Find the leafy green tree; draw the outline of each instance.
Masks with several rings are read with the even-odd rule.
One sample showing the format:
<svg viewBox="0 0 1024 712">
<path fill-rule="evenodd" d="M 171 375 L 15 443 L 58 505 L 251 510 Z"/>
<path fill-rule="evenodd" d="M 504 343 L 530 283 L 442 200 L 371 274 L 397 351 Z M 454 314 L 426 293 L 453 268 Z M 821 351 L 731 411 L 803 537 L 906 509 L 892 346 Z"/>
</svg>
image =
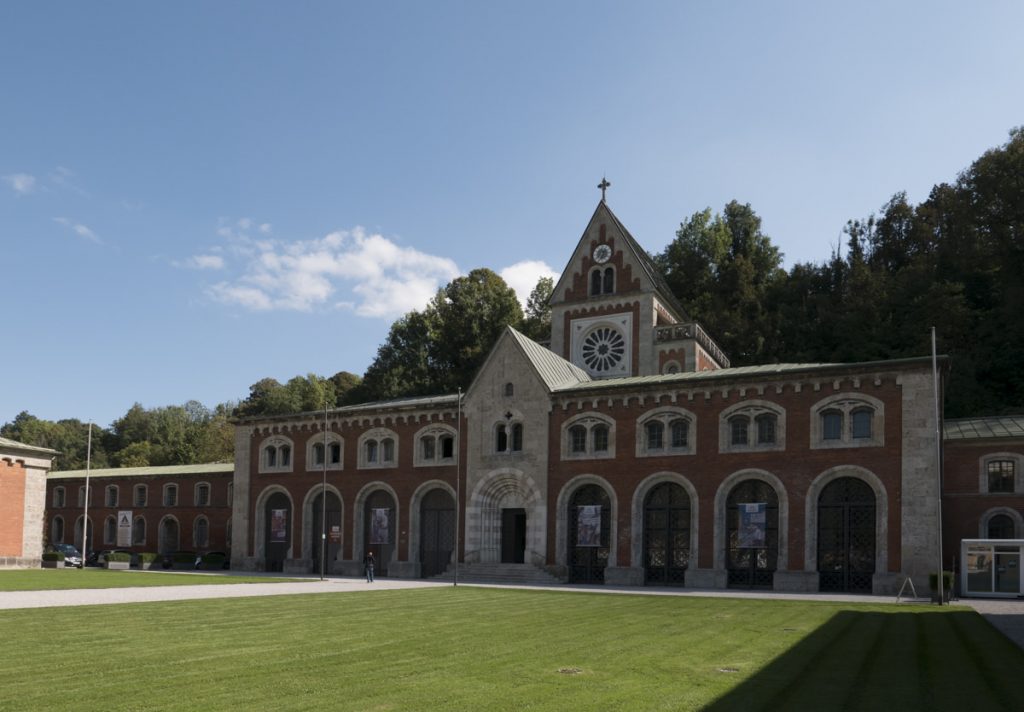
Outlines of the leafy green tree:
<svg viewBox="0 0 1024 712">
<path fill-rule="evenodd" d="M 550 277 L 541 277 L 536 285 L 529 295 L 521 330 L 528 337 L 539 342 L 545 342 L 551 339 L 551 315 L 550 300 L 554 286 L 554 280 Z"/>
</svg>

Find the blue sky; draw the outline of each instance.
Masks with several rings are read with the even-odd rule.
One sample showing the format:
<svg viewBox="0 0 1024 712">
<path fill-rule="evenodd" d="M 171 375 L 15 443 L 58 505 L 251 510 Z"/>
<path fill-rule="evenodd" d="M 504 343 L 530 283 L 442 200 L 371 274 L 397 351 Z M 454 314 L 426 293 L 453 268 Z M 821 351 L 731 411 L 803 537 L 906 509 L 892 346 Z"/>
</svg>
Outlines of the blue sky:
<svg viewBox="0 0 1024 712">
<path fill-rule="evenodd" d="M 107 425 L 137 401 L 150 408 L 196 399 L 208 405 L 244 397 L 259 378 L 366 370 L 394 317 L 423 305 L 437 287 L 477 266 L 490 267 L 526 291 L 544 270 L 561 271 L 597 202 L 602 174 L 612 182 L 607 201 L 644 247 L 660 252 L 687 215 L 735 199 L 751 203 L 789 263 L 826 259 L 847 219 L 867 216 L 901 189 L 916 203 L 1024 122 L 1024 5 L 1017 2 L 783 2 L 554 2 L 478 3 L 424 3 L 3 3 L 0 7 L 0 316 L 5 344 L 0 353 L 0 424 L 24 410 L 48 419 L 75 417 Z"/>
</svg>

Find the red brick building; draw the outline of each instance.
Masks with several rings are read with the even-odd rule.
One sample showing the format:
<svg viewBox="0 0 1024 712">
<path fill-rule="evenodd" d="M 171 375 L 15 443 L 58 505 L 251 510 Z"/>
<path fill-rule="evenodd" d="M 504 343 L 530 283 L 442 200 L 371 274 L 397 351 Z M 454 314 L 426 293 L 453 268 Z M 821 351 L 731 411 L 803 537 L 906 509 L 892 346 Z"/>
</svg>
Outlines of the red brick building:
<svg viewBox="0 0 1024 712">
<path fill-rule="evenodd" d="M 0 438 L 0 568 L 38 567 L 41 561 L 46 475 L 57 452 L 46 448 L 30 446 L 5 438 Z"/>
</svg>

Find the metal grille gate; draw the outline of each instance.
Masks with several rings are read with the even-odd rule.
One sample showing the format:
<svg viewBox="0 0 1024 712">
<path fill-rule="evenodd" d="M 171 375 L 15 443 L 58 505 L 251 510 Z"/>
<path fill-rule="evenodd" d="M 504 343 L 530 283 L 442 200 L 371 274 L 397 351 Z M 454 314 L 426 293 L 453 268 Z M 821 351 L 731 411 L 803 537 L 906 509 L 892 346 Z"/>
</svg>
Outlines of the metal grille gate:
<svg viewBox="0 0 1024 712">
<path fill-rule="evenodd" d="M 445 571 L 449 565 L 454 547 L 455 517 L 454 501 L 448 493 L 440 489 L 436 489 L 427 494 L 421 505 L 421 576 L 426 577 L 434 576 Z"/>
<path fill-rule="evenodd" d="M 568 557 L 570 582 L 579 583 L 604 583 L 604 572 L 608 562 L 610 534 L 610 500 L 604 490 L 596 485 L 585 485 L 576 491 L 570 500 L 569 507 Z M 579 506 L 596 505 L 601 506 L 599 546 L 579 546 Z"/>
<path fill-rule="evenodd" d="M 726 546 L 728 586 L 735 588 L 772 588 L 778 558 L 779 520 L 778 497 L 772 486 L 762 480 L 746 480 L 733 488 L 727 500 L 727 520 L 728 524 Z M 766 503 L 766 520 L 765 543 L 764 548 L 752 548 L 740 547 L 739 524 L 739 505 L 748 503 Z"/>
<path fill-rule="evenodd" d="M 645 583 L 652 585 L 682 586 L 685 582 L 685 572 L 688 566 L 690 554 L 690 499 L 686 491 L 678 484 L 667 482 L 656 486 L 647 496 L 644 512 L 644 567 Z"/>
<path fill-rule="evenodd" d="M 857 478 L 846 477 L 835 480 L 825 487 L 819 496 L 818 507 L 818 556 L 819 590 L 825 592 L 871 593 L 875 564 L 875 496 L 869 485 Z"/>
</svg>

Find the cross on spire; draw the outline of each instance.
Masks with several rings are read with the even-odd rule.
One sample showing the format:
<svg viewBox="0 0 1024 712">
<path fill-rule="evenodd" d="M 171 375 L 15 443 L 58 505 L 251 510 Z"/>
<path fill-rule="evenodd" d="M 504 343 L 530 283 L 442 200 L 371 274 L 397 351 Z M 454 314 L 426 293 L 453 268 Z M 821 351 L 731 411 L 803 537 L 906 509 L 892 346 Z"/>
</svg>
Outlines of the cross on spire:
<svg viewBox="0 0 1024 712">
<path fill-rule="evenodd" d="M 601 183 L 597 187 L 601 189 L 602 195 L 601 201 L 605 203 L 606 191 L 609 186 L 610 187 L 611 183 L 607 181 L 605 177 L 603 177 Z"/>
</svg>

